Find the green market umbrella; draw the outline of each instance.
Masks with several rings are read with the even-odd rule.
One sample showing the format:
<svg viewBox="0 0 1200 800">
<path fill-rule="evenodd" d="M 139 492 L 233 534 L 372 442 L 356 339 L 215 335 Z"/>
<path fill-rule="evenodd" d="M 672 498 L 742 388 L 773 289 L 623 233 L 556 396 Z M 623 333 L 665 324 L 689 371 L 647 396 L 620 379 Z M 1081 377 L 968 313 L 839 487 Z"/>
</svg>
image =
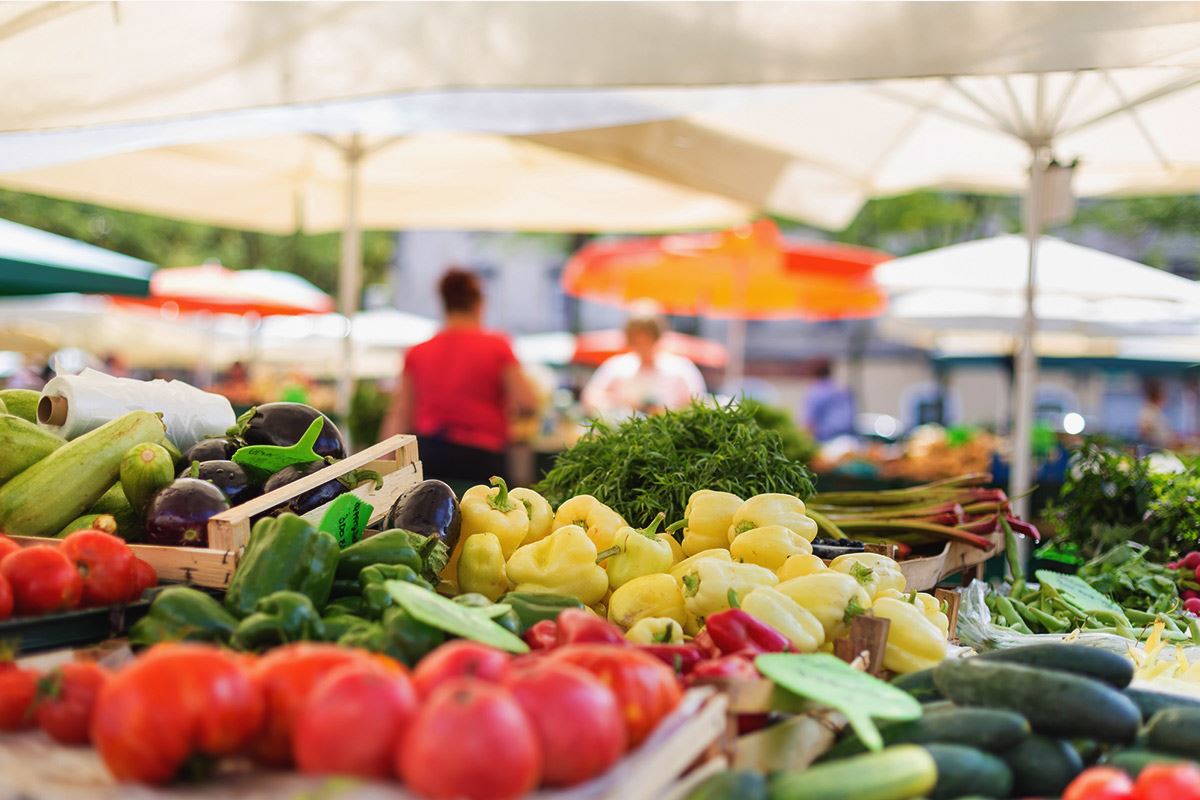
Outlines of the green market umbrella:
<svg viewBox="0 0 1200 800">
<path fill-rule="evenodd" d="M 29 295 L 74 292 L 146 296 L 149 292 L 149 277 L 155 266 L 144 261 L 35 228 L 0 219 L 0 296 Z"/>
</svg>

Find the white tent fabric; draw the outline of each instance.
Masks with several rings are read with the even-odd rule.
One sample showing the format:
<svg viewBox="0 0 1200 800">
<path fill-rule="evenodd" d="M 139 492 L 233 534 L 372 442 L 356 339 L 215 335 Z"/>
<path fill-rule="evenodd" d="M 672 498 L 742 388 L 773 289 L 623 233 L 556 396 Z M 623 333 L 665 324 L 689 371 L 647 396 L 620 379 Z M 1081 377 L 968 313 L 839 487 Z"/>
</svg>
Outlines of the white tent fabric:
<svg viewBox="0 0 1200 800">
<path fill-rule="evenodd" d="M 693 87 L 899 77 L 1056 71 L 1087 66 L 1108 68 L 1151 63 L 1198 64 L 1196 45 L 1200 14 L 1192 3 L 1001 3 L 504 2 L 279 2 L 84 3 L 9 2 L 0 11 L 0 130 L 30 130 L 198 115 L 235 109 L 411 92 L 450 94 L 471 89 L 588 89 L 600 87 Z"/>
</svg>

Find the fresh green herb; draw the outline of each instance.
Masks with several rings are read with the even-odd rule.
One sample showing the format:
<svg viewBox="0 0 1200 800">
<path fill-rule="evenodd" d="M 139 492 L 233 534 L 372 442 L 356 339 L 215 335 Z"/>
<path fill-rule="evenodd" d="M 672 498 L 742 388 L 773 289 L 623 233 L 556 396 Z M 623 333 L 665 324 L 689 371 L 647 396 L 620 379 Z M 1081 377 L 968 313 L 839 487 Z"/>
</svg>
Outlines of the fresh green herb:
<svg viewBox="0 0 1200 800">
<path fill-rule="evenodd" d="M 690 493 L 700 489 L 727 491 L 746 497 L 761 493 L 788 493 L 806 500 L 814 493 L 813 476 L 804 464 L 787 456 L 780 433 L 762 428 L 755 419 L 755 411 L 744 404 L 695 402 L 688 408 L 647 417 L 635 417 L 615 427 L 598 421 L 574 446 L 560 455 L 537 489 L 555 506 L 578 494 L 592 494 L 632 522 L 648 520 L 663 511 L 668 519 L 682 519 Z"/>
</svg>

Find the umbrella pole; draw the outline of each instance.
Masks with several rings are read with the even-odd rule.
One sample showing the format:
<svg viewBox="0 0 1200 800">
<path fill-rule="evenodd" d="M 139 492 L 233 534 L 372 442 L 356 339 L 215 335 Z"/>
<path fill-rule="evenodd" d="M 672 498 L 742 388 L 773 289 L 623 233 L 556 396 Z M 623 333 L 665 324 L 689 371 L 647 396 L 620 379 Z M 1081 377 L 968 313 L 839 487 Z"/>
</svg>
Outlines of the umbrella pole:
<svg viewBox="0 0 1200 800">
<path fill-rule="evenodd" d="M 1027 193 L 1025 229 L 1029 243 L 1024 315 L 1021 328 L 1020 342 L 1015 365 L 1015 389 L 1013 403 L 1013 419 L 1011 455 L 1010 496 L 1021 498 L 1014 503 L 1017 514 L 1022 517 L 1028 516 L 1029 500 L 1025 495 L 1032 483 L 1032 435 L 1037 364 L 1034 348 L 1034 337 L 1037 322 L 1035 312 L 1037 256 L 1041 232 L 1041 196 L 1044 182 L 1045 162 L 1041 149 L 1034 148 L 1030 171 L 1030 181 Z"/>
<path fill-rule="evenodd" d="M 345 220 L 341 238 L 338 290 L 338 309 L 346 320 L 341 367 L 338 378 L 336 412 L 344 434 L 349 438 L 349 419 L 353 390 L 354 376 L 352 326 L 362 282 L 361 244 L 361 232 L 359 214 L 359 166 L 364 153 L 359 134 L 355 134 L 342 152 L 345 159 L 346 175 Z"/>
</svg>

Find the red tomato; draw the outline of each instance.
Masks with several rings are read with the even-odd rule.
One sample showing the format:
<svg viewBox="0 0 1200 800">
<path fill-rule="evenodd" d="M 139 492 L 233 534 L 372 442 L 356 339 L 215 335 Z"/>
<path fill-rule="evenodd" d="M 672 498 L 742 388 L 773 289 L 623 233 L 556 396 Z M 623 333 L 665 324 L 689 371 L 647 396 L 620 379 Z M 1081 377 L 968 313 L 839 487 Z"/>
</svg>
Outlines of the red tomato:
<svg viewBox="0 0 1200 800">
<path fill-rule="evenodd" d="M 82 601 L 84 606 L 101 606 L 127 602 L 136 583 L 136 555 L 121 538 L 98 530 L 85 530 L 72 533 L 63 539 L 60 551 L 71 560 L 79 571 L 83 581 L 83 596 Z"/>
<path fill-rule="evenodd" d="M 155 568 L 149 563 L 139 558 L 135 558 L 133 587 L 127 600 L 129 602 L 137 601 L 147 589 L 154 587 L 158 584 L 158 578 Z"/>
<path fill-rule="evenodd" d="M 1142 770 L 1137 779 L 1132 796 L 1133 800 L 1200 800 L 1200 769 L 1189 763 L 1180 764 L 1153 764 Z"/>
<path fill-rule="evenodd" d="M 7 556 L 0 563 L 0 574 L 7 578 L 13 591 L 15 612 L 19 615 L 36 615 L 78 608 L 82 592 L 82 579 L 69 558 L 53 547 L 46 545 L 38 545 L 22 549 Z"/>
<path fill-rule="evenodd" d="M 21 549 L 21 546 L 13 540 L 4 534 L 0 534 L 0 562 L 8 555 Z"/>
<path fill-rule="evenodd" d="M 412 792 L 432 800 L 505 800 L 522 797 L 537 786 L 541 770 L 541 755 L 533 727 L 512 695 L 503 687 L 475 678 L 463 677 L 448 681 L 434 691 L 417 714 L 395 755 L 399 773 Z"/>
<path fill-rule="evenodd" d="M 340 666 L 318 682 L 296 717 L 293 732 L 293 756 L 300 771 L 311 774 L 332 774 L 380 780 L 394 777 L 395 752 L 417 709 L 417 696 L 410 679 L 402 672 L 390 671 L 378 665 L 365 663 Z"/>
<path fill-rule="evenodd" d="M 220 757 L 246 751 L 263 723 L 264 706 L 262 696 L 240 657 L 213 646 L 181 643 L 155 646 L 113 676 L 101 691 L 94 709 L 91 731 L 92 743 L 116 780 L 160 784 L 169 782 L 192 756 Z"/>
<path fill-rule="evenodd" d="M 583 782 L 602 773 L 619 760 L 625 749 L 627 738 L 624 720 L 614 694 L 590 673 L 583 669 L 566 663 L 541 661 L 510 671 L 503 683 L 511 692 L 532 724 L 543 755 L 543 783 L 552 786 L 569 786 Z"/>
<path fill-rule="evenodd" d="M 274 649 L 258 661 L 253 670 L 253 676 L 261 688 L 266 705 L 266 722 L 254 746 L 254 755 L 260 762 L 273 766 L 286 767 L 292 763 L 292 745 L 294 720 L 307 701 L 313 689 L 322 678 L 335 668 L 350 664 L 376 663 L 366 651 L 343 648 L 333 644 L 298 643 Z"/>
<path fill-rule="evenodd" d="M 89 735 L 93 711 L 97 696 L 110 677 L 109 671 L 93 662 L 73 662 L 64 665 L 48 674 L 40 681 L 35 713 L 38 726 L 53 739 L 63 744 L 80 745 L 90 743 Z"/>
<path fill-rule="evenodd" d="M 457 640 L 439 646 L 420 661 L 413 672 L 413 682 L 419 696 L 426 699 L 435 688 L 448 680 L 458 677 L 475 677 L 492 682 L 499 682 L 511 659 L 508 654 L 494 648 L 467 640 Z"/>
<path fill-rule="evenodd" d="M 1131 800 L 1134 785 L 1132 781 L 1122 770 L 1110 767 L 1093 767 L 1083 772 L 1074 779 L 1063 794 L 1063 800 Z"/>
<path fill-rule="evenodd" d="M 13 666 L 0 671 L 0 731 L 14 731 L 31 726 L 34 720 L 33 707 L 37 692 L 38 673 L 33 670 Z"/>
<path fill-rule="evenodd" d="M 14 602 L 11 583 L 0 573 L 0 620 L 8 619 L 12 615 Z"/>
<path fill-rule="evenodd" d="M 656 658 L 633 648 L 602 645 L 569 645 L 552 652 L 546 658 L 578 665 L 590 672 L 613 691 L 624 716 L 630 747 L 636 747 L 644 741 L 663 718 L 676 708 L 682 696 L 682 691 L 672 669 Z"/>
</svg>

